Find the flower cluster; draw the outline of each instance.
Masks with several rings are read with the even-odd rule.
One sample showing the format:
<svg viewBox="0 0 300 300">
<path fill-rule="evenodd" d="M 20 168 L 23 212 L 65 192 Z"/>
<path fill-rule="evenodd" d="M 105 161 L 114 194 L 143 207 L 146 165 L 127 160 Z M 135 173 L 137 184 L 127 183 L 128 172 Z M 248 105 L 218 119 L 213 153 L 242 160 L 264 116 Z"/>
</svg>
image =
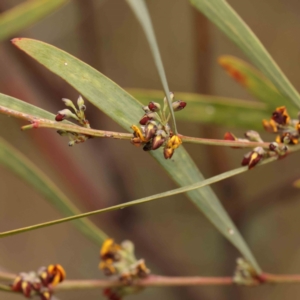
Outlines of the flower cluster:
<svg viewBox="0 0 300 300">
<path fill-rule="evenodd" d="M 53 292 L 52 287 L 63 281 L 65 279 L 66 275 L 65 271 L 61 265 L 58 264 L 54 265 L 50 265 L 47 267 L 42 267 L 36 272 L 20 273 L 15 279 L 12 285 L 11 284 L 11 289 L 14 291 L 23 293 L 24 296 L 28 298 L 35 294 L 39 296 L 41 300 L 50 300 L 52 296 Z"/>
<path fill-rule="evenodd" d="M 77 101 L 77 103 L 78 109 L 71 100 L 63 98 L 62 100 L 66 106 L 71 108 L 74 112 L 74 113 L 69 109 L 64 109 L 59 111 L 55 118 L 55 120 L 59 122 L 64 120 L 65 119 L 70 118 L 75 120 L 82 126 L 86 128 L 90 128 L 90 126 L 89 122 L 85 117 L 85 113 L 86 107 L 83 99 L 80 95 Z M 56 131 L 61 135 L 64 136 L 68 136 L 70 141 L 69 142 L 69 146 L 72 146 L 76 144 L 84 142 L 88 139 L 92 137 L 91 136 L 83 134 L 78 134 L 78 133 L 61 130 Z"/>
<path fill-rule="evenodd" d="M 178 135 L 174 135 L 168 123 L 171 115 L 166 113 L 168 109 L 167 99 L 165 97 L 163 107 L 162 109 L 160 104 L 155 102 L 150 102 L 148 105 L 143 107 L 144 114 L 139 122 L 141 126 L 139 127 L 135 125 L 130 126 L 134 131 L 132 140 L 130 142 L 136 146 L 140 146 L 143 145 L 143 150 L 146 151 L 155 150 L 164 145 L 164 155 L 165 159 L 171 159 L 173 155 L 175 150 L 183 143 Z M 172 107 L 175 112 L 182 110 L 186 106 L 186 102 L 180 100 L 174 101 L 174 94 L 170 92 L 170 97 L 172 101 Z"/>
<path fill-rule="evenodd" d="M 269 143 L 269 148 L 265 149 L 262 147 L 256 147 L 251 151 L 245 154 L 241 164 L 244 166 L 248 166 L 249 169 L 251 169 L 259 163 L 262 159 L 274 156 L 283 157 L 287 155 L 288 147 L 284 144 L 280 144 L 276 142 Z M 227 140 L 246 142 L 257 142 L 264 143 L 260 136 L 258 132 L 251 130 L 245 133 L 246 139 L 241 139 L 236 137 L 230 132 L 225 133 L 224 139 Z M 232 148 L 238 148 L 237 146 Z"/>
<path fill-rule="evenodd" d="M 124 296 L 130 294 L 135 293 L 141 290 L 141 288 L 132 286 L 130 285 L 137 279 L 145 278 L 149 275 L 150 271 L 146 266 L 144 259 L 137 260 L 134 253 L 134 246 L 132 242 L 128 241 L 123 241 L 120 245 L 115 243 L 113 239 L 107 239 L 103 244 L 100 253 L 100 261 L 99 268 L 103 271 L 105 275 L 117 279 L 121 282 L 123 282 L 125 286 L 109 288 L 106 288 L 103 293 L 110 300 L 120 300 Z"/>
<path fill-rule="evenodd" d="M 264 278 L 256 273 L 255 269 L 253 267 L 248 261 L 243 258 L 238 258 L 236 262 L 237 263 L 233 278 L 233 280 L 236 284 L 240 285 L 244 285 L 251 286 L 256 285 L 260 283 L 264 283 Z"/>
<path fill-rule="evenodd" d="M 274 133 L 280 133 L 276 138 L 276 143 L 281 143 L 293 145 L 298 144 L 299 140 L 300 128 L 300 116 L 298 116 L 298 119 L 291 119 L 285 107 L 279 107 L 274 111 L 270 120 L 263 120 L 263 125 L 266 131 Z"/>
</svg>

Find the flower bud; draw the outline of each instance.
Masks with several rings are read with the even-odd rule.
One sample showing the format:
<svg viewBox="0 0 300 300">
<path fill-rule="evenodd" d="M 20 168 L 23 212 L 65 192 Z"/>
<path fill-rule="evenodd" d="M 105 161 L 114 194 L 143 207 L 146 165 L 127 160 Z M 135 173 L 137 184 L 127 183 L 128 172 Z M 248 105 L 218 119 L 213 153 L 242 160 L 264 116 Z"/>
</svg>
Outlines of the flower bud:
<svg viewBox="0 0 300 300">
<path fill-rule="evenodd" d="M 148 151 L 152 150 L 152 142 L 149 142 L 145 144 L 143 148 L 144 151 Z"/>
<path fill-rule="evenodd" d="M 168 140 L 167 144 L 167 147 L 175 150 L 176 149 L 182 144 L 182 140 L 176 135 L 174 135 Z"/>
<path fill-rule="evenodd" d="M 171 159 L 173 155 L 175 150 L 171 148 L 165 147 L 164 150 L 164 158 L 167 159 Z"/>
<path fill-rule="evenodd" d="M 153 112 L 156 112 L 160 110 L 160 108 L 161 108 L 159 103 L 154 102 L 150 102 L 148 105 L 149 110 Z"/>
<path fill-rule="evenodd" d="M 77 101 L 77 104 L 80 111 L 84 111 L 86 110 L 86 106 L 84 105 L 84 101 L 81 95 L 80 95 Z"/>
<path fill-rule="evenodd" d="M 150 140 L 155 134 L 157 130 L 156 122 L 154 121 L 149 121 L 145 127 L 145 138 L 146 140 Z"/>
<path fill-rule="evenodd" d="M 272 119 L 269 121 L 264 119 L 262 122 L 263 124 L 264 129 L 268 132 L 274 133 L 279 131 L 278 130 L 278 129 L 275 121 Z"/>
<path fill-rule="evenodd" d="M 142 145 L 142 142 L 140 138 L 138 137 L 134 137 L 131 139 L 131 143 L 135 146 L 138 147 Z"/>
<path fill-rule="evenodd" d="M 252 151 L 247 153 L 244 157 L 241 164 L 244 165 L 242 166 L 248 165 L 249 170 L 253 168 L 254 166 L 258 164 L 263 157 L 265 153 L 264 149 L 261 147 L 257 147 Z"/>
<path fill-rule="evenodd" d="M 65 109 L 58 111 L 58 115 L 57 113 L 55 120 L 57 121 L 61 121 L 65 119 L 66 118 L 73 118 L 77 120 L 78 120 L 78 117 L 68 109 Z"/>
<path fill-rule="evenodd" d="M 152 120 L 152 118 L 150 118 L 146 113 L 139 122 L 141 125 L 146 125 L 148 121 Z"/>
<path fill-rule="evenodd" d="M 25 297 L 29 298 L 31 294 L 31 284 L 29 282 L 23 281 L 22 280 L 21 287 L 22 293 L 23 293 Z"/>
<path fill-rule="evenodd" d="M 276 108 L 275 112 L 273 112 L 272 117 L 273 120 L 277 123 L 281 125 L 285 125 L 289 124 L 290 120 L 290 118 L 288 114 L 285 106 L 280 107 Z"/>
<path fill-rule="evenodd" d="M 70 107 L 76 112 L 77 109 L 76 108 L 73 102 L 70 100 L 66 98 L 62 98 L 63 103 L 64 101 L 65 106 Z"/>
<path fill-rule="evenodd" d="M 150 111 L 150 110 L 148 106 L 149 105 L 145 106 L 144 105 L 143 109 L 145 113 L 151 112 Z"/>
<path fill-rule="evenodd" d="M 180 100 L 178 100 L 172 103 L 173 110 L 176 111 L 174 112 L 179 111 L 185 108 L 186 104 L 187 103 Z"/>
<path fill-rule="evenodd" d="M 260 136 L 258 132 L 251 130 L 250 130 L 245 133 L 245 137 L 249 139 L 249 141 L 256 142 L 263 142 L 263 141 Z"/>
<path fill-rule="evenodd" d="M 152 150 L 155 150 L 162 146 L 166 139 L 166 135 L 165 131 L 161 130 L 158 130 L 155 137 L 153 138 L 152 145 Z"/>
<path fill-rule="evenodd" d="M 41 298 L 39 299 L 44 300 L 50 300 L 52 296 L 52 292 L 47 288 L 45 288 L 39 293 L 41 294 L 39 294 Z"/>
</svg>

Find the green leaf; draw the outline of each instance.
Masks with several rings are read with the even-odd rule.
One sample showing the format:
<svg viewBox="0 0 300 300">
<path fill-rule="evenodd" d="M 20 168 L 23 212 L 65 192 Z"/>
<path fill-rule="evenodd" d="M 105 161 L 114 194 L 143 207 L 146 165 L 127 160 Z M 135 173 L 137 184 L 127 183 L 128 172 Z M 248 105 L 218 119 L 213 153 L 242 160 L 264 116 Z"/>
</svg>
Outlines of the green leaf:
<svg viewBox="0 0 300 300">
<path fill-rule="evenodd" d="M 51 71 L 59 76 L 80 92 L 83 96 L 109 116 L 125 129 L 129 131 L 132 124 L 136 124 L 143 114 L 142 104 L 140 103 L 116 84 L 96 70 L 67 53 L 43 42 L 24 38 L 12 40 L 14 44 L 26 53 L 31 56 Z M 246 244 L 226 212 L 213 192 L 209 187 L 202 188 L 204 189 L 188 192 L 188 195 L 198 208 L 200 208 L 209 219 L 220 231 L 224 236 L 230 240 L 255 267 L 258 273 L 261 271 Z M 151 151 L 151 153 L 172 177 L 176 183 L 182 186 L 189 185 L 204 180 L 202 175 L 184 148 L 180 147 L 176 152 L 173 160 L 165 160 L 161 149 L 155 151 Z M 139 150 L 133 147 L 133 152 Z M 234 234 L 230 234 L 233 230 Z"/>
<path fill-rule="evenodd" d="M 135 205 L 141 204 L 160 199 L 164 198 L 199 189 L 202 189 L 206 186 L 220 181 L 247 171 L 249 166 L 244 166 L 218 175 L 194 184 L 186 186 L 165 192 L 154 195 L 131 201 L 113 206 L 81 214 L 61 219 L 43 223 L 38 224 L 26 227 L 5 232 L 0 233 L 0 238 L 25 232 L 41 228 L 55 225 L 70 221 L 79 219 L 97 214 L 116 210 L 121 209 Z M 269 158 L 261 162 L 258 166 L 269 163 L 278 159 L 274 157 L 273 158 Z M 230 228 L 231 234 L 235 234 L 233 230 Z"/>
<path fill-rule="evenodd" d="M 296 106 L 300 109 L 300 96 L 293 86 L 275 62 L 262 44 L 252 31 L 225 0 L 190 0 L 191 4 L 195 6 L 200 11 L 225 33 L 230 39 L 234 41 L 237 45 L 262 72 L 268 77 L 281 93 L 293 101 Z"/>
<path fill-rule="evenodd" d="M 268 105 L 269 115 L 274 111 L 276 107 L 286 106 L 290 113 L 297 115 L 297 108 L 294 103 L 289 101 L 289 99 L 280 93 L 278 91 L 272 83 L 272 82 L 265 77 L 261 72 L 254 68 L 250 65 L 242 60 L 232 56 L 221 56 L 219 59 L 219 64 L 225 69 L 229 76 L 233 78 L 247 90 L 251 94 Z"/>
<path fill-rule="evenodd" d="M 52 205 L 65 216 L 79 214 L 80 212 L 60 189 L 36 166 L 21 153 L 16 149 L 0 137 L 0 164 L 4 166 L 12 172 L 21 178 L 38 192 Z M 8 104 L 9 106 L 24 112 L 29 111 L 36 114 L 36 116 L 47 117 L 53 120 L 55 116 L 47 112 L 37 108 L 31 105 L 11 97 L 1 94 L 0 95 L 0 105 Z M 75 223 L 74 223 L 80 231 L 98 245 L 102 243 L 107 237 L 102 231 L 89 220 L 81 220 Z"/>
<path fill-rule="evenodd" d="M 177 98 L 187 102 L 187 107 L 176 115 L 177 120 L 204 123 L 222 126 L 259 130 L 263 130 L 262 123 L 262 119 L 269 119 L 272 112 L 272 110 L 262 103 L 258 102 L 212 96 L 189 93 L 175 92 L 176 98 Z M 126 90 L 145 105 L 151 101 L 160 102 L 163 96 L 161 91 L 154 90 L 134 89 L 126 89 Z"/>
<path fill-rule="evenodd" d="M 17 33 L 21 30 L 24 29 L 37 22 L 44 17 L 59 8 L 64 4 L 68 2 L 68 0 L 32 0 L 30 1 L 26 1 L 17 6 L 16 6 L 0 15 L 0 41 L 11 37 Z"/>
<path fill-rule="evenodd" d="M 146 5 L 144 0 L 126 0 L 129 5 L 140 23 L 143 29 L 149 44 L 151 51 L 153 55 L 154 61 L 164 89 L 172 119 L 174 128 L 174 131 L 177 135 L 177 129 L 174 111 L 172 106 L 172 102 L 170 97 L 170 93 L 167 80 L 164 69 L 159 50 L 158 46 L 154 32 L 150 16 Z"/>
</svg>

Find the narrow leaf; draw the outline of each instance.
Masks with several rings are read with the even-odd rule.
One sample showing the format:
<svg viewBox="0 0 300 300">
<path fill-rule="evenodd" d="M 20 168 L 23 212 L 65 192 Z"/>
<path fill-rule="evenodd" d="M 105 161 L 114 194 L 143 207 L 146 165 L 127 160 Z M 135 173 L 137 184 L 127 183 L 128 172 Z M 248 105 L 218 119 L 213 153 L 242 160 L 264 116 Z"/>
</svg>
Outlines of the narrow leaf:
<svg viewBox="0 0 300 300">
<path fill-rule="evenodd" d="M 226 0 L 190 0 L 191 4 L 195 6 L 200 11 L 225 33 L 230 39 L 234 41 L 237 45 L 262 72 L 268 77 L 281 93 L 293 101 L 296 106 L 300 109 L 300 96 L 293 86 L 275 62 L 262 44 L 252 31 L 233 9 Z"/>
<path fill-rule="evenodd" d="M 248 166 L 244 166 L 218 175 L 194 184 L 165 192 L 135 200 L 113 206 L 106 208 L 85 213 L 61 219 L 43 223 L 18 229 L 0 233 L 0 238 L 25 232 L 41 228 L 55 225 L 70 221 L 75 220 L 102 213 L 116 210 L 121 209 L 135 205 L 141 204 L 163 198 L 168 197 L 187 192 L 202 188 L 206 186 L 217 182 L 236 175 L 240 174 L 248 170 Z M 269 158 L 259 164 L 262 165 L 276 160 L 276 158 Z M 234 234 L 233 229 L 230 229 L 230 234 Z"/>
<path fill-rule="evenodd" d="M 83 96 L 109 116 L 125 129 L 130 131 L 130 126 L 137 123 L 143 113 L 142 104 L 140 103 L 116 84 L 93 68 L 65 52 L 45 43 L 39 41 L 23 38 L 13 40 L 14 44 L 26 53 L 31 56 L 51 71 L 59 76 L 80 92 Z M 188 195 L 196 205 L 220 231 L 224 236 L 230 240 L 255 267 L 258 273 L 260 270 L 258 265 L 240 234 L 210 187 L 202 188 L 204 189 L 188 192 Z M 172 161 L 164 159 L 162 150 L 151 151 L 153 155 L 179 186 L 185 186 L 204 180 L 202 175 L 184 148 L 181 147 L 177 149 Z M 133 147 L 133 153 L 140 150 Z M 234 235 L 229 233 L 234 231 Z"/>
<path fill-rule="evenodd" d="M 129 5 L 140 23 L 143 29 L 149 44 L 150 48 L 152 52 L 156 67 L 158 71 L 167 100 L 173 123 L 174 128 L 174 132 L 177 133 L 177 130 L 175 116 L 172 105 L 172 102 L 170 98 L 170 93 L 165 72 L 161 58 L 158 46 L 154 32 L 150 16 L 146 5 L 144 0 L 126 0 Z"/>
<path fill-rule="evenodd" d="M 21 178 L 38 192 L 52 205 L 65 216 L 79 214 L 80 212 L 60 189 L 36 166 L 21 153 L 16 149 L 0 137 L 0 164 L 4 166 L 9 170 Z M 106 239 L 106 235 L 96 226 L 90 220 L 81 220 L 75 223 L 74 223 L 80 231 L 94 242 L 99 245 Z M 26 107 L 26 111 L 31 110 L 37 113 L 38 116 L 47 116 L 51 119 L 53 119 L 54 115 L 40 109 L 38 109 L 31 105 L 13 98 L 0 94 L 0 101 L 1 105 L 9 99 L 9 103 L 16 107 L 20 103 L 20 108 Z"/>
<path fill-rule="evenodd" d="M 5 12 L 0 15 L 0 41 L 11 37 L 21 30 L 24 29 L 37 22 L 44 17 L 59 8 L 64 4 L 68 2 L 68 0 L 29 0 L 20 4 Z"/>
<path fill-rule="evenodd" d="M 265 77 L 261 72 L 254 68 L 250 65 L 242 60 L 232 56 L 221 56 L 219 59 L 219 64 L 225 69 L 227 73 L 247 90 L 251 94 L 255 97 L 267 104 L 269 109 L 269 113 L 273 111 L 277 107 L 285 105 L 291 114 L 297 114 L 297 108 L 293 102 L 289 101 L 289 99 L 281 94 L 275 87 L 270 80 Z"/>
<path fill-rule="evenodd" d="M 177 115 L 177 120 L 204 123 L 215 125 L 239 128 L 258 130 L 262 130 L 262 119 L 269 119 L 273 109 L 268 108 L 265 104 L 258 102 L 212 96 L 189 93 L 175 92 L 176 98 L 187 102 L 187 107 L 179 113 Z M 133 89 L 126 89 L 126 90 L 145 105 L 151 101 L 158 102 L 162 97 L 162 92 L 155 90 Z"/>
</svg>

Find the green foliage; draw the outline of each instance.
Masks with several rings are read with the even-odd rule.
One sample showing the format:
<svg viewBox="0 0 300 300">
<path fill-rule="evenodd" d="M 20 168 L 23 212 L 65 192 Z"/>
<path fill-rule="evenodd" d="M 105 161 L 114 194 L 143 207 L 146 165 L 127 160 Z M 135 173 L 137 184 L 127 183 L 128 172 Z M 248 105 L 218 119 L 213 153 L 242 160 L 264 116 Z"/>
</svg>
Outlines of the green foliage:
<svg viewBox="0 0 300 300">
<path fill-rule="evenodd" d="M 200 11 L 232 40 L 267 77 L 277 88 L 280 92 L 294 102 L 294 103 L 300 109 L 300 96 L 293 86 L 277 65 L 265 48 L 259 40 L 248 26 L 225 0 L 190 0 L 191 4 L 195 6 Z"/>
<path fill-rule="evenodd" d="M 58 9 L 69 1 L 67 0 L 32 0 L 30 1 L 26 1 L 6 12 L 0 15 L 0 41 L 11 37 L 19 32 L 19 31 L 24 29 L 35 23 L 49 14 Z"/>
</svg>

